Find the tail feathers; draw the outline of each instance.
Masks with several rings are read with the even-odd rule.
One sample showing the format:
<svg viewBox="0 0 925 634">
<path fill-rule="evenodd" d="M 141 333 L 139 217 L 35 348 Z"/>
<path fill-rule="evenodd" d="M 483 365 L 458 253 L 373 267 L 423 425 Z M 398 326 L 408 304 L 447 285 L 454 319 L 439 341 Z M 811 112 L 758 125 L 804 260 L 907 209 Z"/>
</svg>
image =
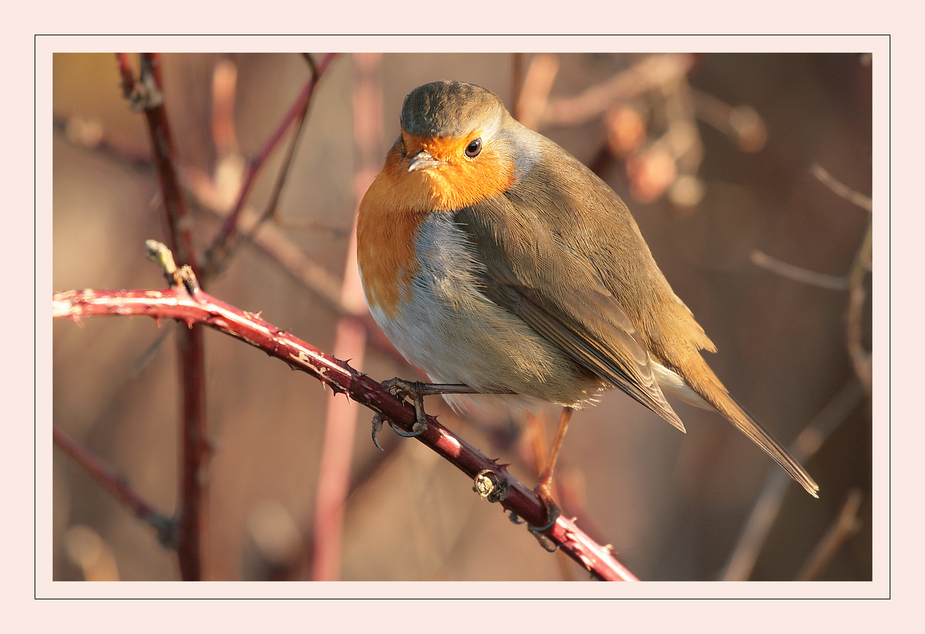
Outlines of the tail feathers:
<svg viewBox="0 0 925 634">
<path fill-rule="evenodd" d="M 759 446 L 785 470 L 795 480 L 812 496 L 818 498 L 819 487 L 803 466 L 759 423 L 730 395 L 721 387 L 712 383 L 707 384 L 691 385 L 697 392 L 741 431 Z"/>
</svg>

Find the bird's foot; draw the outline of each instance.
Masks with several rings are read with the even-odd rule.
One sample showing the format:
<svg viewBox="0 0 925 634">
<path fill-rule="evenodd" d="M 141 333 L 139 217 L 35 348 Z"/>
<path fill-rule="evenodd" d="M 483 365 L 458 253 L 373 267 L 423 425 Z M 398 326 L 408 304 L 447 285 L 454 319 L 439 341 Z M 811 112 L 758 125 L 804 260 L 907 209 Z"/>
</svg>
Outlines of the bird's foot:
<svg viewBox="0 0 925 634">
<path fill-rule="evenodd" d="M 560 509 L 553 499 L 551 493 L 551 488 L 550 483 L 545 483 L 541 482 L 533 491 L 539 498 L 545 507 L 547 514 L 547 524 L 540 526 L 528 525 L 528 529 L 539 542 L 542 547 L 548 551 L 553 552 L 557 549 L 557 545 L 548 537 L 544 533 L 554 526 L 561 513 Z"/>
<path fill-rule="evenodd" d="M 383 386 L 394 396 L 403 400 L 410 397 L 415 409 L 415 421 L 411 432 L 407 432 L 388 421 L 393 430 L 402 437 L 415 437 L 427 430 L 427 415 L 424 409 L 423 400 L 424 396 L 440 393 L 432 389 L 434 385 L 416 381 L 409 381 L 397 377 L 382 382 Z"/>
<path fill-rule="evenodd" d="M 403 400 L 410 397 L 415 409 L 415 422 L 410 432 L 406 431 L 387 419 L 378 414 L 374 416 L 372 423 L 372 439 L 377 448 L 382 449 L 377 440 L 377 433 L 381 430 L 384 420 L 399 435 L 406 438 L 419 436 L 427 430 L 427 416 L 422 399 L 426 396 L 441 394 L 459 394 L 476 393 L 473 389 L 465 385 L 451 384 L 434 384 L 407 380 L 396 377 L 382 382 L 382 386 L 388 390 L 392 395 Z"/>
</svg>

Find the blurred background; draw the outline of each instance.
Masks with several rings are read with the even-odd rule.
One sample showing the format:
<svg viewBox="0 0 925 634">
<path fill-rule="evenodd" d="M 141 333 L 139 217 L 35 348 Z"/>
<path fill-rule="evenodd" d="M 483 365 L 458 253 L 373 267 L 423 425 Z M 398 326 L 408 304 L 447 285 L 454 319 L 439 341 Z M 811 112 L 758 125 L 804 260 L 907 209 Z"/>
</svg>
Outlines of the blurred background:
<svg viewBox="0 0 925 634">
<path fill-rule="evenodd" d="M 644 580 L 869 580 L 871 576 L 871 413 L 866 354 L 870 348 L 869 281 L 863 249 L 871 218 L 871 57 L 864 54 L 364 54 L 334 57 L 317 85 L 273 216 L 238 250 L 206 290 L 221 300 L 262 317 L 375 378 L 420 378 L 363 321 L 351 241 L 356 206 L 396 137 L 403 96 L 418 85 L 441 78 L 473 82 L 495 91 L 520 120 L 551 138 L 594 169 L 625 199 L 663 272 L 720 350 L 707 359 L 732 393 L 786 446 L 802 435 L 803 462 L 822 488 L 819 501 L 811 498 L 746 438 L 715 414 L 676 404 L 689 433 L 683 435 L 621 393 L 606 393 L 599 405 L 575 414 L 557 470 L 562 510 Z M 380 432 L 381 453 L 369 439 L 371 412 L 332 397 L 315 380 L 218 331 L 205 332 L 209 459 L 202 577 L 217 580 L 586 580 L 587 572 L 560 553 L 548 554 L 525 530 L 475 494 L 468 478 L 415 441 Z M 122 97 L 114 55 L 55 54 L 53 74 L 54 290 L 163 288 L 163 275 L 143 256 L 145 239 L 168 240 L 144 119 Z M 173 322 L 111 317 L 54 322 L 54 424 L 157 509 L 170 516 L 178 506 L 179 390 Z M 300 54 L 163 55 L 164 94 L 197 247 L 205 248 L 237 198 L 248 162 L 266 145 L 313 71 Z M 60 449 L 54 450 L 54 579 L 179 580 L 176 553 L 160 544 L 154 530 L 121 504 Z M 492 459 L 497 458 L 528 486 L 535 484 L 538 428 L 551 440 L 556 424 L 501 420 L 484 411 L 457 418 L 437 399 L 428 399 L 428 411 Z M 272 199 L 292 130 L 261 165 L 242 223 L 248 229 Z M 759 530 L 742 539 L 760 499 L 778 509 Z"/>
</svg>

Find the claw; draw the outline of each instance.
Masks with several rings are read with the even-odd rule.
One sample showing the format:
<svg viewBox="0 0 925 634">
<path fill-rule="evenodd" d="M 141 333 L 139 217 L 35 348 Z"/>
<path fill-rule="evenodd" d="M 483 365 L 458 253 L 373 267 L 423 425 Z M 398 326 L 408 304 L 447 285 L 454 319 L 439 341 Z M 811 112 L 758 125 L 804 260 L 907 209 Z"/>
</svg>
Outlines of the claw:
<svg viewBox="0 0 925 634">
<path fill-rule="evenodd" d="M 424 396 L 446 394 L 511 393 L 507 391 L 491 392 L 481 392 L 468 386 L 459 384 L 432 384 L 415 381 L 409 381 L 397 377 L 382 382 L 381 385 L 385 388 L 394 396 L 400 399 L 411 398 L 415 411 L 415 422 L 411 432 L 407 432 L 388 421 L 393 430 L 402 437 L 413 437 L 418 436 L 426 431 L 428 427 L 426 414 L 423 401 Z M 373 420 L 372 438 L 375 445 L 381 449 L 377 441 L 377 433 L 381 430 L 383 421 L 388 420 L 377 414 Z"/>
<path fill-rule="evenodd" d="M 554 526 L 560 514 L 561 513 L 557 512 L 551 515 L 551 519 L 547 524 L 541 527 L 536 526 L 528 525 L 528 530 L 536 536 L 539 537 L 539 534 L 544 532 Z"/>
<path fill-rule="evenodd" d="M 382 430 L 383 420 L 380 414 L 376 413 L 372 420 L 372 430 L 371 432 L 372 440 L 376 448 L 383 452 L 384 450 L 379 444 L 377 438 L 377 433 Z"/>
<path fill-rule="evenodd" d="M 406 438 L 410 438 L 418 436 L 424 432 L 427 428 L 426 423 L 422 425 L 419 421 L 414 424 L 411 432 L 407 432 L 402 429 L 390 421 L 388 421 L 389 425 L 397 435 Z"/>
<path fill-rule="evenodd" d="M 554 526 L 558 518 L 561 513 L 558 507 L 554 503 L 550 506 L 547 502 L 547 510 L 550 520 L 546 525 L 541 527 L 529 525 L 527 527 L 530 532 L 537 540 L 543 548 L 549 552 L 554 552 L 558 549 L 558 545 L 551 539 L 543 533 Z"/>
<path fill-rule="evenodd" d="M 415 437 L 427 430 L 427 415 L 424 409 L 423 396 L 440 392 L 433 392 L 430 385 L 421 382 L 404 380 L 397 377 L 382 382 L 383 386 L 394 396 L 401 399 L 411 398 L 415 409 L 415 415 L 416 421 L 410 433 L 402 430 L 390 422 L 389 424 L 397 434 L 403 437 Z"/>
<path fill-rule="evenodd" d="M 561 513 L 560 509 L 553 499 L 549 491 L 548 484 L 541 483 L 534 491 L 542 502 L 547 512 L 548 523 L 542 526 L 528 525 L 528 529 L 538 541 L 543 548 L 550 552 L 554 552 L 559 546 L 543 533 L 553 527 Z"/>
</svg>

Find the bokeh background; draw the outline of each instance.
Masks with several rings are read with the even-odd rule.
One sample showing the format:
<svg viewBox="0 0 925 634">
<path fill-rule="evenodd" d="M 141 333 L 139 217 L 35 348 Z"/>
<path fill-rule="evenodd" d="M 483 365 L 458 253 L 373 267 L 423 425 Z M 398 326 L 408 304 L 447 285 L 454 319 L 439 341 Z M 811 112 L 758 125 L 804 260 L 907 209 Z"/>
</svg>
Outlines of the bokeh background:
<svg viewBox="0 0 925 634">
<path fill-rule="evenodd" d="M 469 81 L 493 89 L 516 115 L 591 166 L 626 200 L 664 273 L 720 350 L 708 360 L 733 394 L 786 445 L 812 424 L 825 429 L 818 448 L 804 463 L 822 488 L 817 501 L 788 480 L 767 538 L 744 550 L 739 538 L 777 466 L 719 416 L 677 404 L 688 434 L 683 435 L 619 392 L 574 416 L 557 472 L 563 509 L 601 543 L 612 543 L 621 561 L 641 579 L 870 580 L 871 576 L 871 410 L 868 390 L 849 354 L 849 341 L 870 350 L 870 305 L 862 306 L 859 334 L 849 336 L 847 277 L 862 247 L 872 215 L 822 182 L 819 167 L 862 198 L 871 194 L 871 56 L 858 54 L 341 54 L 332 62 L 315 91 L 273 222 L 264 225 L 207 290 L 227 303 L 249 310 L 379 379 L 420 376 L 376 342 L 377 334 L 350 327 L 343 311 L 359 311 L 350 236 L 358 201 L 397 135 L 401 100 L 414 87 L 439 78 Z M 206 383 L 210 444 L 203 568 L 206 579 L 479 580 L 585 580 L 588 574 L 562 555 L 545 553 L 525 530 L 476 495 L 466 477 L 418 443 L 382 431 L 380 453 L 369 438 L 371 411 L 346 409 L 314 380 L 223 334 L 206 331 Z M 123 98 L 113 55 L 56 54 L 53 68 L 54 289 L 162 288 L 163 276 L 144 256 L 145 239 L 167 239 L 144 121 Z M 179 390 L 173 324 L 144 318 L 109 318 L 54 322 L 54 424 L 123 476 L 138 494 L 169 515 L 177 506 Z M 205 248 L 237 194 L 243 167 L 263 146 L 312 72 L 300 54 L 174 54 L 163 56 L 166 101 L 197 244 Z M 176 554 L 66 455 L 54 450 L 54 579 L 179 580 Z M 427 409 L 530 486 L 535 480 L 536 424 L 496 419 L 484 411 L 460 420 L 434 398 Z M 317 511 L 328 414 L 347 432 L 349 489 L 341 523 Z M 284 161 L 284 142 L 263 166 L 247 207 L 263 211 Z"/>
</svg>

